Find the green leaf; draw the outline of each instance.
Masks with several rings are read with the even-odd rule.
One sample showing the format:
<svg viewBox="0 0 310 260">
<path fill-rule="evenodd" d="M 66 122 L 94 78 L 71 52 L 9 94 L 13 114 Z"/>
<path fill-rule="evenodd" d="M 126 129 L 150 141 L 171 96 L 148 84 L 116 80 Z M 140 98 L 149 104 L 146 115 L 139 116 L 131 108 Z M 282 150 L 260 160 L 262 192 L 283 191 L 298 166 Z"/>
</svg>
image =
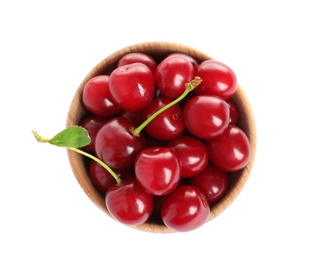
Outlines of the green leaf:
<svg viewBox="0 0 310 260">
<path fill-rule="evenodd" d="M 79 148 L 85 146 L 89 144 L 91 140 L 87 131 L 87 130 L 80 126 L 71 126 L 67 128 L 60 132 L 52 138 L 48 140 L 48 143 L 61 147 L 72 148 Z"/>
</svg>

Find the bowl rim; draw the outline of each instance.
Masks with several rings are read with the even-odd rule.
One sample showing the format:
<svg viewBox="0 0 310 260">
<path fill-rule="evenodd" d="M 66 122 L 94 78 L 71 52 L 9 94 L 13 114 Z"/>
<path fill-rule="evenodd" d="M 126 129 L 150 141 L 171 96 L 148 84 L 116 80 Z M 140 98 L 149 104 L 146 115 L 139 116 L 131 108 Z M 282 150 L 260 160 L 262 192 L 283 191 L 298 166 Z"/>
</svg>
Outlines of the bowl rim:
<svg viewBox="0 0 310 260">
<path fill-rule="evenodd" d="M 91 78 L 106 72 L 110 73 L 112 69 L 116 66 L 118 60 L 125 54 L 133 52 L 144 52 L 159 60 L 168 54 L 178 52 L 188 54 L 194 58 L 200 63 L 204 60 L 214 60 L 214 58 L 199 50 L 190 46 L 174 42 L 162 41 L 151 41 L 133 44 L 118 50 L 103 58 L 98 64 L 94 66 L 84 78 L 77 89 L 70 104 L 67 116 L 66 127 L 77 125 L 76 114 L 81 115 L 85 114 L 84 109 L 80 106 L 82 101 L 81 98 L 83 89 L 86 82 Z M 246 167 L 234 174 L 239 175 L 233 189 L 228 190 L 227 194 L 217 203 L 212 206 L 209 218 L 207 222 L 209 222 L 219 215 L 232 204 L 238 196 L 245 185 L 249 177 L 255 161 L 257 137 L 255 120 L 251 105 L 244 91 L 238 83 L 237 90 L 232 99 L 237 103 L 240 111 L 240 116 L 243 120 L 241 124 L 249 139 L 251 147 L 251 157 L 249 162 Z M 92 202 L 107 215 L 112 218 L 105 205 L 104 198 L 97 192 L 86 174 L 87 170 L 82 158 L 83 156 L 71 150 L 67 149 L 67 154 L 71 168 L 80 186 Z M 144 231 L 156 233 L 171 233 L 174 232 L 161 223 L 151 223 L 147 222 L 140 225 L 130 227 Z M 72 110 L 76 112 L 74 116 Z M 82 116 L 79 117 L 81 121 Z"/>
</svg>

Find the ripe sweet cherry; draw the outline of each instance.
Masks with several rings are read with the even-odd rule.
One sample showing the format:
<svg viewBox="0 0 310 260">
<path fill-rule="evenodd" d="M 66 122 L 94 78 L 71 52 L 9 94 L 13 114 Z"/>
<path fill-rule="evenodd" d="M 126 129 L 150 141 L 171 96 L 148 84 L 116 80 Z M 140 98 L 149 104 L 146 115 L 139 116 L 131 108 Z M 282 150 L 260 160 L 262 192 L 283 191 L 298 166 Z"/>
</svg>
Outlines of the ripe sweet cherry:
<svg viewBox="0 0 310 260">
<path fill-rule="evenodd" d="M 112 71 L 109 81 L 109 88 L 112 96 L 116 103 L 123 109 L 131 111 L 137 111 L 145 109 L 149 105 L 152 100 L 154 96 L 155 90 L 155 86 L 153 73 L 149 67 L 142 63 L 134 63 L 125 65 L 118 67 Z"/>
<path fill-rule="evenodd" d="M 163 221 L 166 226 L 172 230 L 179 232 L 183 232 L 190 231 L 196 229 L 204 224 L 208 219 L 210 212 L 210 206 L 204 194 L 197 188 L 193 186 L 189 185 L 183 185 L 174 190 L 166 199 L 163 204 L 161 211 L 161 216 Z"/>
<path fill-rule="evenodd" d="M 195 73 L 197 69 L 199 64 L 198 63 L 193 57 L 187 54 L 183 53 L 171 53 L 173 54 L 169 54 L 167 57 L 167 58 L 170 57 L 180 57 L 185 59 L 189 61 L 190 61 L 193 66 Z"/>
<path fill-rule="evenodd" d="M 155 71 L 154 78 L 155 76 L 155 83 L 158 88 L 164 96 L 171 98 L 176 98 L 180 96 L 184 92 L 185 88 L 184 87 L 187 82 L 191 81 L 194 77 L 194 68 L 192 64 L 188 59 L 177 56 L 169 56 L 159 63 Z"/>
<path fill-rule="evenodd" d="M 108 189 L 112 186 L 117 184 L 115 178 L 111 175 L 109 171 L 102 167 L 99 163 L 95 161 L 91 161 L 89 167 L 89 175 L 90 179 L 97 190 L 101 195 L 105 196 L 106 193 Z M 131 169 L 128 169 L 124 170 L 114 170 L 118 177 L 123 181 L 131 177 L 134 177 L 134 173 Z"/>
<path fill-rule="evenodd" d="M 181 167 L 178 155 L 175 151 L 167 147 L 154 147 L 152 148 L 147 148 L 141 151 L 137 156 L 135 161 L 134 170 L 137 180 L 142 187 L 150 194 L 160 196 L 168 194 L 174 190 L 177 186 L 180 180 L 181 174 Z"/>
<path fill-rule="evenodd" d="M 184 178 L 192 177 L 198 174 L 204 170 L 207 165 L 209 160 L 209 156 L 208 151 L 205 144 L 199 139 L 195 137 L 191 136 L 186 136 L 184 135 L 171 140 L 167 143 L 167 147 L 171 148 L 178 154 L 181 164 L 181 177 Z"/>
<path fill-rule="evenodd" d="M 184 132 L 185 126 L 183 118 L 183 113 L 181 108 L 179 104 L 175 104 L 152 120 L 145 128 L 145 132 L 153 138 L 160 140 L 170 140 L 179 136 Z M 146 120 L 157 111 L 172 102 L 173 100 L 169 98 L 165 97 L 160 97 L 153 100 L 149 106 L 144 110 L 143 116 L 143 120 Z"/>
<path fill-rule="evenodd" d="M 87 110 L 91 112 L 96 115 L 103 116 L 110 116 L 114 115 L 120 111 L 121 107 L 117 104 L 115 102 L 111 95 L 109 87 L 109 75 L 100 75 L 90 79 L 85 85 L 83 90 L 82 99 L 83 104 Z"/>
<path fill-rule="evenodd" d="M 235 172 L 245 167 L 248 163 L 250 159 L 251 153 L 250 144 L 248 139 L 245 133 L 238 127 L 234 125 L 229 125 L 222 135 L 215 139 L 209 141 L 206 143 L 209 152 L 210 158 L 215 165 L 221 169 L 228 172 Z"/>
<path fill-rule="evenodd" d="M 125 169 L 133 167 L 135 159 L 138 154 L 146 145 L 146 141 L 142 133 L 138 135 L 134 135 L 131 130 L 137 127 L 135 123 L 129 119 L 121 117 L 115 117 L 106 123 L 98 132 L 95 141 L 95 149 L 96 155 L 113 169 Z"/>
<path fill-rule="evenodd" d="M 135 178 L 130 178 L 126 180 L 119 186 L 114 185 L 110 187 L 106 193 L 105 199 L 107 208 L 112 216 L 117 220 L 122 223 L 128 225 L 137 225 L 142 224 L 149 219 L 152 213 L 153 207 L 153 196 L 148 193 L 140 186 Z"/>
<path fill-rule="evenodd" d="M 187 128 L 191 133 L 200 138 L 208 140 L 218 137 L 222 134 L 227 127 L 230 119 L 229 114 L 229 107 L 227 103 L 222 99 L 218 97 L 214 96 L 204 95 L 200 95 L 194 97 L 187 102 L 183 110 L 184 123 Z"/>
<path fill-rule="evenodd" d="M 229 105 L 230 117 L 229 123 L 232 124 L 237 124 L 238 121 L 240 116 L 240 113 L 238 108 L 234 101 L 230 100 L 227 100 L 227 104 Z"/>
<path fill-rule="evenodd" d="M 134 52 L 136 53 L 129 53 L 124 55 L 118 62 L 117 67 L 123 66 L 124 65 L 128 65 L 134 63 L 140 63 L 144 64 L 149 67 L 152 72 L 154 73 L 156 69 L 157 65 L 156 61 L 150 56 L 144 53 L 138 53 Z"/>
<path fill-rule="evenodd" d="M 214 203 L 221 199 L 226 192 L 228 188 L 229 185 L 228 174 L 224 171 L 215 166 L 213 163 L 209 163 L 205 169 L 200 173 L 196 175 L 191 178 L 189 178 L 189 184 L 190 184 L 200 189 L 201 191 L 206 197 L 209 203 L 210 204 Z"/>
<path fill-rule="evenodd" d="M 232 97 L 236 91 L 237 87 L 237 79 L 235 74 L 233 70 L 225 64 L 221 62 L 214 60 L 207 60 L 201 63 L 200 63 L 196 71 L 196 75 L 202 78 L 202 84 L 195 89 L 195 93 L 198 95 L 208 94 L 209 95 L 214 95 L 226 100 Z"/>
</svg>

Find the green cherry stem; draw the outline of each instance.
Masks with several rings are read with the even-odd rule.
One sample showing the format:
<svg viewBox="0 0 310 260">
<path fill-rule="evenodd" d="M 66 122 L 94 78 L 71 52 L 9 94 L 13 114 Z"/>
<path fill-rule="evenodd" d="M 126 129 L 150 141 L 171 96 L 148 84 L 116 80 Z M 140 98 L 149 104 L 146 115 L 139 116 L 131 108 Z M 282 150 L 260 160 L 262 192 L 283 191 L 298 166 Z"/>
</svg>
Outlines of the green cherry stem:
<svg viewBox="0 0 310 260">
<path fill-rule="evenodd" d="M 116 173 L 106 164 L 102 161 L 96 157 L 88 153 L 76 148 L 66 148 L 81 154 L 95 161 L 99 164 L 104 168 L 113 176 L 117 183 L 117 185 L 119 185 L 123 182 L 122 181 Z"/>
<path fill-rule="evenodd" d="M 117 185 L 119 185 L 123 182 L 122 181 L 119 177 L 109 166 L 99 159 L 91 154 L 88 153 L 75 147 L 70 147 L 70 145 L 68 144 L 64 145 L 63 143 L 61 146 L 58 144 L 60 143 L 55 141 L 54 142 L 55 138 L 49 139 L 46 138 L 41 136 L 36 132 L 38 131 L 33 130 L 32 132 L 38 142 L 45 143 L 49 143 L 57 146 L 60 147 L 64 147 L 75 152 L 85 156 L 95 161 L 99 164 L 104 168 L 113 176 L 117 183 Z M 75 128 L 69 128 L 62 132 L 64 133 L 69 130 Z"/>
<path fill-rule="evenodd" d="M 177 98 L 170 103 L 160 109 L 153 114 L 140 125 L 136 128 L 134 128 L 131 130 L 132 132 L 135 136 L 139 136 L 140 132 L 156 117 L 163 112 L 179 102 L 186 97 L 188 93 L 195 89 L 202 81 L 202 80 L 200 77 L 196 76 L 193 80 L 185 84 L 185 91 Z"/>
<path fill-rule="evenodd" d="M 34 136 L 38 142 L 45 143 L 49 142 L 50 139 L 45 138 L 39 135 L 38 135 L 37 131 L 33 130 L 32 131 L 32 132 Z"/>
</svg>

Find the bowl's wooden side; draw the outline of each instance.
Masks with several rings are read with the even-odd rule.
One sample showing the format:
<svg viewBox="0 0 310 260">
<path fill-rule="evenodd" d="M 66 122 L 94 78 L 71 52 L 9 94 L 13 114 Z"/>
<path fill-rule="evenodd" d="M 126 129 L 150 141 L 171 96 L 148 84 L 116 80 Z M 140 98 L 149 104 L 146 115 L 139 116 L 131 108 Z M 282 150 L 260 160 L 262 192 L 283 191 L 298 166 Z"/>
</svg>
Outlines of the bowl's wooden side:
<svg viewBox="0 0 310 260">
<path fill-rule="evenodd" d="M 91 70 L 81 83 L 74 96 L 69 109 L 66 126 L 78 125 L 88 112 L 83 108 L 82 101 L 82 94 L 85 83 L 90 79 L 95 76 L 103 74 L 110 74 L 117 64 L 118 60 L 127 53 L 138 52 L 142 52 L 150 55 L 158 62 L 164 58 L 167 54 L 178 52 L 187 54 L 193 57 L 199 62 L 212 58 L 206 54 L 191 47 L 176 43 L 170 42 L 147 42 L 126 47 L 109 55 Z M 250 162 L 244 169 L 239 172 L 231 174 L 231 186 L 224 198 L 211 207 L 211 212 L 208 222 L 221 213 L 233 202 L 240 192 L 245 184 L 250 174 L 254 162 L 256 147 L 256 132 L 255 123 L 251 107 L 247 97 L 239 85 L 237 91 L 233 98 L 240 111 L 240 120 L 239 125 L 245 132 L 250 140 L 252 156 Z M 92 184 L 88 176 L 87 161 L 84 157 L 68 149 L 68 158 L 74 174 L 81 187 L 93 203 L 111 217 L 106 207 L 104 199 L 96 190 Z M 144 231 L 162 233 L 173 232 L 160 223 L 149 221 L 148 223 L 133 227 Z"/>
</svg>

